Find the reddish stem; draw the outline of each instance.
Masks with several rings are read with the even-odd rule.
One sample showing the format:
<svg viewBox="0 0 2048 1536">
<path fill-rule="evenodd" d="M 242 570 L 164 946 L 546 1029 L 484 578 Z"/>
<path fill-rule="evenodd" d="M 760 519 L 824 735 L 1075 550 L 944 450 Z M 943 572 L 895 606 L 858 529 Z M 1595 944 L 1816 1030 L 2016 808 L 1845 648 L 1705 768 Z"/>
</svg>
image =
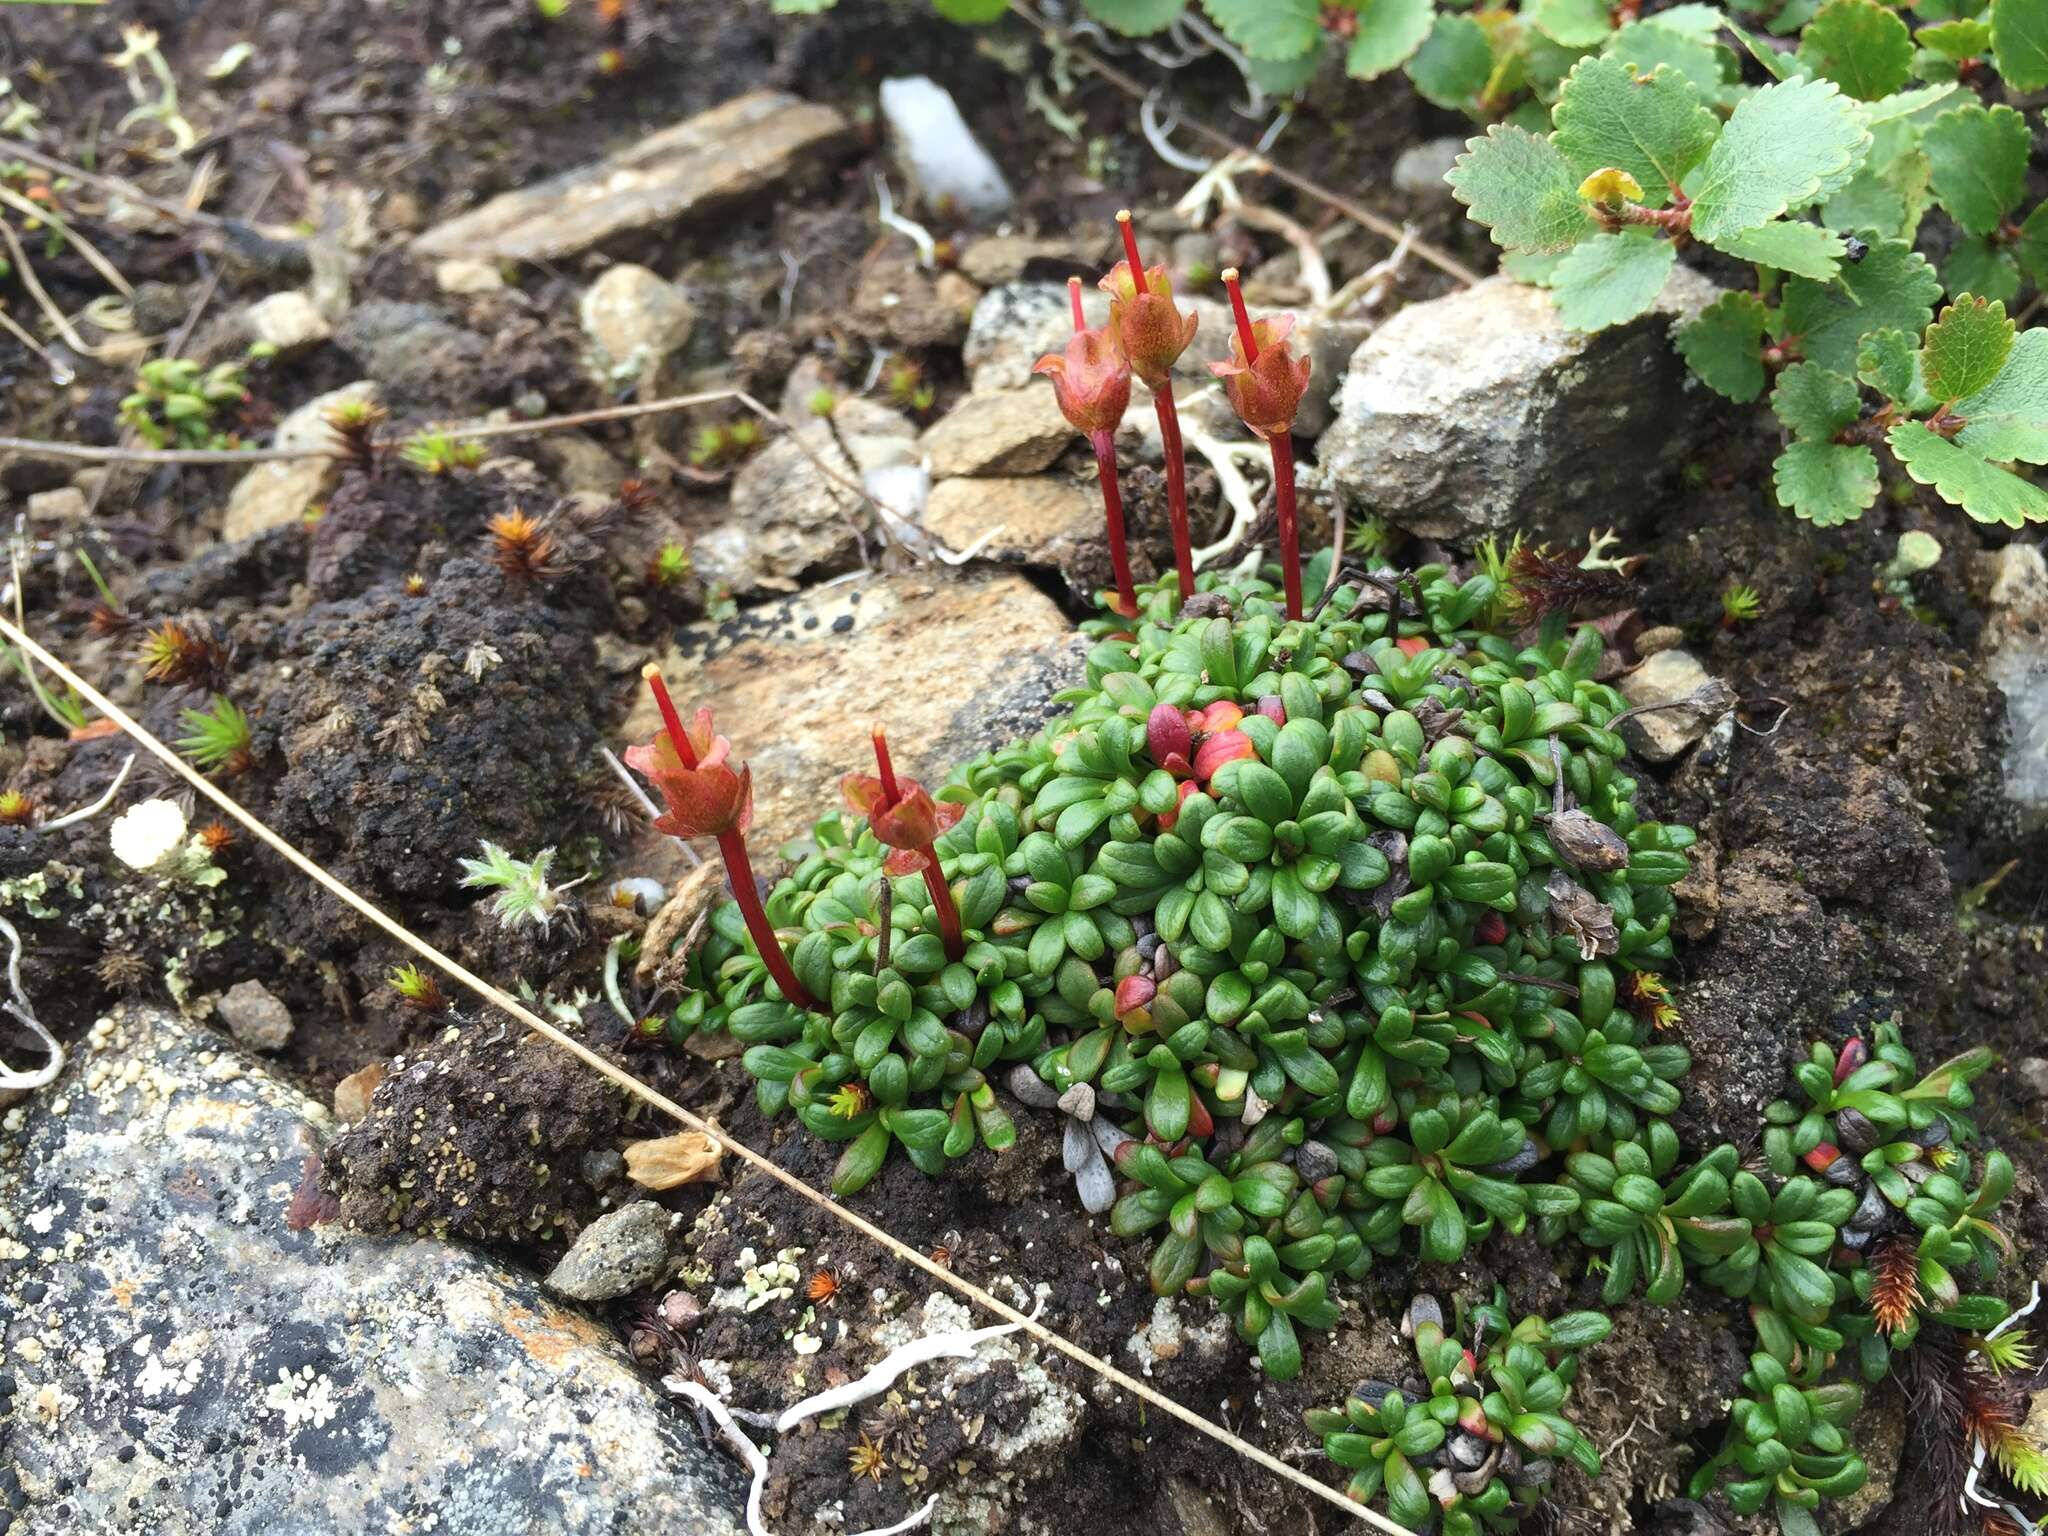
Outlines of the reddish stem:
<svg viewBox="0 0 2048 1536">
<path fill-rule="evenodd" d="M 1077 335 L 1086 329 L 1082 303 L 1081 280 L 1077 275 L 1069 278 L 1068 282 L 1072 323 L 1074 331 Z"/>
<path fill-rule="evenodd" d="M 1097 461 L 1098 475 L 1105 507 L 1111 558 L 1118 593 L 1116 601 L 1117 611 L 1126 617 L 1133 617 L 1139 612 L 1126 546 L 1124 518 L 1117 473 L 1113 436 L 1108 430 L 1090 434 L 1089 439 Z"/>
<path fill-rule="evenodd" d="M 923 877 L 932 899 L 946 954 L 951 961 L 958 961 L 964 956 L 965 944 L 961 921 L 948 884 L 944 878 L 935 846 L 928 842 L 921 850 L 924 856 Z M 881 725 L 872 727 L 871 736 L 885 799 L 884 810 L 893 809 L 901 795 Z"/>
<path fill-rule="evenodd" d="M 1184 451 L 1169 376 L 1163 389 L 1154 390 L 1155 411 L 1160 425 L 1168 481 L 1169 505 L 1179 590 L 1183 603 L 1194 595 L 1194 575 L 1186 499 Z M 1116 217 L 1136 295 L 1147 295 L 1147 281 L 1129 210 L 1120 210 Z"/>
<path fill-rule="evenodd" d="M 1274 468 L 1274 488 L 1287 618 L 1299 621 L 1303 616 L 1301 571 L 1296 516 L 1293 446 L 1290 434 L 1282 432 L 1268 439 Z M 1247 364 L 1257 363 L 1258 347 L 1235 269 L 1222 274 L 1232 304 L 1236 326 Z"/>
<path fill-rule="evenodd" d="M 769 973 L 790 1004 L 820 1014 L 828 1013 L 798 980 L 763 907 L 742 833 L 730 827 L 716 836 L 731 892 L 740 908 L 749 933 Z M 698 768 L 698 758 L 658 671 L 651 663 L 644 671 L 672 744 L 686 768 Z"/>
</svg>

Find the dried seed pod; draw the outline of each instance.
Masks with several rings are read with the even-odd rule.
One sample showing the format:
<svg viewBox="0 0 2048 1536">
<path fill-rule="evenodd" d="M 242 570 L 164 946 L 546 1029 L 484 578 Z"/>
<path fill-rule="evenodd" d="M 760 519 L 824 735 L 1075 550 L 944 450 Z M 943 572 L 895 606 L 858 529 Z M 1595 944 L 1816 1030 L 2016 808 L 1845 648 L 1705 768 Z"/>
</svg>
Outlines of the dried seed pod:
<svg viewBox="0 0 2048 1536">
<path fill-rule="evenodd" d="M 1590 961 L 1600 956 L 1615 953 L 1619 946 L 1619 934 L 1611 909 L 1560 870 L 1552 873 L 1544 888 L 1552 903 L 1551 917 L 1558 928 L 1571 934 L 1577 943 L 1582 961 Z"/>
<path fill-rule="evenodd" d="M 1295 1167 L 1302 1180 L 1309 1184 L 1317 1184 L 1339 1172 L 1340 1168 L 1336 1152 L 1319 1141 L 1306 1140 L 1295 1150 Z"/>
<path fill-rule="evenodd" d="M 1551 845 L 1560 860 L 1582 872 L 1607 873 L 1627 868 L 1631 853 L 1625 840 L 1610 827 L 1583 810 L 1572 809 L 1553 814 L 1548 820 L 1547 831 Z"/>
<path fill-rule="evenodd" d="M 1845 1107 L 1836 1112 L 1834 1119 L 1836 1140 L 1843 1150 L 1859 1157 L 1881 1144 L 1885 1134 L 1863 1114 L 1852 1108 Z"/>
</svg>

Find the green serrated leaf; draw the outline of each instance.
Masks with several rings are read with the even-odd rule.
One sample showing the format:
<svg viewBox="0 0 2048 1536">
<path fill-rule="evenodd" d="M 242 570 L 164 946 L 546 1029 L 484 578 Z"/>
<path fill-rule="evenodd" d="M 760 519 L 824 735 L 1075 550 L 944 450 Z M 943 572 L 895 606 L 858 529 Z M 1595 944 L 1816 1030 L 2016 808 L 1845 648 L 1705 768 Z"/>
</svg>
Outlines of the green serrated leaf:
<svg viewBox="0 0 2048 1536">
<path fill-rule="evenodd" d="M 1997 378 L 1981 390 L 1956 402 L 1953 412 L 1967 423 L 1954 441 L 1980 457 L 1997 462 L 2048 463 L 2048 329 L 2029 329 L 2019 335 Z"/>
<path fill-rule="evenodd" d="M 1424 44 L 1407 63 L 1406 73 L 1418 92 L 1432 104 L 1449 110 L 1464 111 L 1474 107 L 1492 75 L 1495 62 L 1486 31 L 1469 15 L 1439 13 Z"/>
<path fill-rule="evenodd" d="M 1836 230 L 1873 230 L 1883 237 L 1911 243 L 1931 199 L 1928 189 L 1929 169 L 1917 129 L 1906 122 L 1884 124 L 1873 130 L 1873 147 L 1851 179 L 1821 204 L 1822 224 Z"/>
<path fill-rule="evenodd" d="M 1914 339 L 1898 329 L 1885 328 L 1870 333 L 1862 338 L 1857 360 L 1857 378 L 1892 401 L 1910 406 L 1923 392 L 1918 373 L 1919 358 Z"/>
<path fill-rule="evenodd" d="M 1994 0 L 1990 8 L 1991 40 L 1998 71 L 2009 86 L 2026 92 L 2048 86 L 2048 0 Z"/>
<path fill-rule="evenodd" d="M 1920 361 L 1927 392 L 1937 401 L 1948 404 L 1987 388 L 1996 379 L 2012 349 L 2016 327 L 2001 303 L 1967 294 L 1943 310 L 1926 334 Z"/>
<path fill-rule="evenodd" d="M 1776 221 L 1714 241 L 1716 248 L 1733 257 L 1819 281 L 1827 281 L 1837 274 L 1846 248 L 1842 237 L 1817 225 L 1798 221 Z"/>
<path fill-rule="evenodd" d="M 1781 81 L 1791 78 L 1797 71 L 1793 58 L 1782 53 L 1730 20 L 1725 26 L 1748 53 L 1773 79 Z"/>
<path fill-rule="evenodd" d="M 1874 127 L 1883 123 L 1906 120 L 1925 113 L 1956 94 L 1960 88 L 1953 83 L 1924 86 L 1895 93 L 1869 103 L 1863 109 L 1866 122 Z"/>
<path fill-rule="evenodd" d="M 1643 202 L 1659 207 L 1706 156 L 1720 130 L 1719 122 L 1690 81 L 1666 64 L 1640 80 L 1628 65 L 1612 58 L 1589 56 L 1580 61 L 1565 80 L 1554 113 L 1554 142 L 1579 177 L 1609 166 L 1629 173 L 1644 189 Z"/>
<path fill-rule="evenodd" d="M 1985 55 L 1991 51 L 1992 35 L 1989 21 L 1981 17 L 1969 17 L 1922 26 L 1914 34 L 1915 43 L 1949 60 L 1958 62 Z"/>
<path fill-rule="evenodd" d="M 1740 403 L 1751 403 L 1762 394 L 1766 378 L 1760 353 L 1768 314 L 1761 299 L 1751 293 L 1729 292 L 1718 298 L 1677 332 L 1677 346 L 1694 373 L 1717 392 Z"/>
<path fill-rule="evenodd" d="M 1433 0 L 1363 0 L 1357 11 L 1357 30 L 1346 56 L 1347 74 L 1359 80 L 1372 80 L 1410 60 L 1430 34 L 1435 15 Z"/>
<path fill-rule="evenodd" d="M 2032 135 L 2020 113 L 2003 105 L 1990 109 L 1972 105 L 1941 113 L 1925 128 L 1923 143 L 1930 162 L 1932 190 L 1943 207 L 1967 233 L 1984 236 L 1994 233 L 2022 197 Z"/>
<path fill-rule="evenodd" d="M 2012 252 L 1979 237 L 1963 236 L 1941 261 L 1940 272 L 1944 290 L 1953 297 L 1972 294 L 2009 303 L 2017 296 L 2021 285 L 2020 271 Z"/>
<path fill-rule="evenodd" d="M 1799 58 L 1806 66 L 1860 100 L 1875 100 L 1901 88 L 1909 77 L 1914 47 L 1907 26 L 1895 13 L 1873 0 L 1830 0 L 1814 16 L 1800 35 Z"/>
<path fill-rule="evenodd" d="M 1652 307 L 1670 274 L 1676 255 L 1674 245 L 1644 229 L 1629 229 L 1614 233 L 1603 233 L 1580 243 L 1565 256 L 1552 275 L 1552 289 L 1560 316 L 1569 328 L 1590 333 L 1634 318 Z"/>
<path fill-rule="evenodd" d="M 1826 442 L 1860 417 L 1860 401 L 1856 381 L 1847 375 L 1806 361 L 1788 367 L 1780 374 L 1771 398 L 1771 407 L 1782 424 L 1799 440 Z"/>
<path fill-rule="evenodd" d="M 1886 439 L 1899 463 L 1916 482 L 1930 487 L 1946 502 L 1963 510 L 1975 520 L 2017 528 L 2028 522 L 2048 521 L 2048 493 L 2016 475 L 1983 460 L 1970 451 L 1946 440 L 1918 420 L 1894 424 Z"/>
<path fill-rule="evenodd" d="M 1711 105 L 1727 106 L 1739 95 L 1739 67 L 1733 51 L 1679 27 L 1661 24 L 1661 16 L 1631 22 L 1618 29 L 1602 51 L 1605 56 L 1629 65 L 1639 75 L 1648 75 L 1660 64 L 1667 64 L 1692 83 Z"/>
<path fill-rule="evenodd" d="M 1474 220 L 1488 227 L 1494 242 L 1510 250 L 1536 252 L 1564 251 L 1598 228 L 1577 193 L 1578 182 L 1564 156 L 1552 143 L 1513 126 L 1495 125 L 1484 137 L 1471 139 L 1446 178 L 1458 200 L 1466 204 Z"/>
<path fill-rule="evenodd" d="M 1292 60 L 1314 47 L 1321 36 L 1319 0 L 1202 0 L 1203 7 L 1224 35 L 1253 60 Z"/>
<path fill-rule="evenodd" d="M 1702 165 L 1693 210 L 1693 234 L 1710 243 L 1814 202 L 1831 180 L 1848 176 L 1871 143 L 1858 111 L 1831 81 L 1799 80 L 1769 85 L 1739 104 Z"/>
<path fill-rule="evenodd" d="M 1877 239 L 1874 231 L 1858 231 L 1870 247 L 1860 262 L 1844 265 L 1834 281 L 1823 285 L 1804 278 L 1787 278 L 1781 313 L 1781 336 L 1807 359 L 1844 374 L 1854 369 L 1861 338 L 1870 331 L 1890 327 L 1918 336 L 1932 318 L 1933 305 L 1941 293 L 1939 280 L 1926 260 L 1900 241 Z"/>
<path fill-rule="evenodd" d="M 1165 29 L 1186 9 L 1185 0 L 1083 0 L 1083 8 L 1090 16 L 1123 35 L 1148 36 Z"/>
<path fill-rule="evenodd" d="M 1613 30 L 1610 7 L 1601 0 L 1536 0 L 1523 14 L 1540 33 L 1563 46 L 1577 48 L 1595 47 L 1605 42 L 1609 33 Z"/>
<path fill-rule="evenodd" d="M 2012 251 L 2019 263 L 2038 286 L 2048 277 L 2048 201 L 2035 207 L 2020 226 L 2017 239 L 2013 242 Z"/>
<path fill-rule="evenodd" d="M 1790 445 L 1775 461 L 1773 479 L 1778 501 L 1798 516 L 1825 528 L 1856 520 L 1876 499 L 1880 486 L 1876 457 L 1868 446 L 1804 441 Z"/>
</svg>

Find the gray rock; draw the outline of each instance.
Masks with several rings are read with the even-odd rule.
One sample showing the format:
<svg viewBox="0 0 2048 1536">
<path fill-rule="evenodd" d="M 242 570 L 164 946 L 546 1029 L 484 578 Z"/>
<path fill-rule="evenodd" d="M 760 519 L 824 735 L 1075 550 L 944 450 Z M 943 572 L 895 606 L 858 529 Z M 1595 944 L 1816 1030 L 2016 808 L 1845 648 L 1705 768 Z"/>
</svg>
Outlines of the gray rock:
<svg viewBox="0 0 2048 1536">
<path fill-rule="evenodd" d="M 2037 1099 L 2048 1100 L 2048 1059 L 2035 1054 L 2021 1058 L 2016 1064 L 2015 1070 L 2026 1091 Z"/>
<path fill-rule="evenodd" d="M 89 514 L 89 502 L 86 492 L 73 484 L 31 494 L 26 498 L 26 511 L 32 522 L 73 523 L 83 521 Z"/>
<path fill-rule="evenodd" d="M 1447 206 L 1453 202 L 1452 191 L 1444 178 L 1466 146 L 1461 137 L 1449 136 L 1429 140 L 1410 146 L 1397 157 L 1390 177 L 1395 190 L 1420 203 L 1439 203 Z"/>
<path fill-rule="evenodd" d="M 293 1030 L 293 1018 L 288 1008 L 259 981 L 251 979 L 235 983 L 216 1003 L 216 1015 L 237 1041 L 253 1050 L 265 1052 L 279 1052 L 289 1044 Z"/>
<path fill-rule="evenodd" d="M 230 492 L 221 536 L 230 542 L 295 522 L 332 487 L 337 472 L 333 460 L 322 457 L 264 463 L 249 470 Z M 380 393 L 374 381 L 359 381 L 315 397 L 288 414 L 279 424 L 273 439 L 274 447 L 312 450 L 329 447 L 335 441 L 325 415 L 334 407 L 353 400 L 375 401 Z"/>
<path fill-rule="evenodd" d="M 1073 332 L 1067 288 L 1059 283 L 1018 282 L 991 289 L 976 303 L 962 355 L 974 391 L 1015 389 L 1035 381 L 1030 370 L 1041 356 L 1061 351 Z M 1182 311 L 1192 310 L 1198 317 L 1198 332 L 1175 366 L 1175 378 L 1185 384 L 1214 382 L 1207 363 L 1229 358 L 1232 318 L 1228 306 L 1212 299 L 1175 295 Z M 1083 285 L 1084 318 L 1091 327 L 1107 322 L 1109 297 L 1092 285 Z M 1141 388 L 1134 391 L 1134 399 L 1144 396 Z"/>
<path fill-rule="evenodd" d="M 376 382 L 392 409 L 456 409 L 472 403 L 477 387 L 476 372 L 488 347 L 484 338 L 452 323 L 444 312 L 435 306 L 407 302 L 376 300 L 356 306 L 336 330 L 335 342 L 359 361 L 368 377 Z"/>
<path fill-rule="evenodd" d="M 892 465 L 912 463 L 918 458 L 913 424 L 898 414 L 865 401 L 845 401 L 834 414 L 838 438 L 824 421 L 809 421 L 794 433 L 780 436 L 746 463 L 734 480 L 729 519 L 696 539 L 691 551 L 697 573 L 708 582 L 725 581 L 736 594 L 757 591 L 772 582 L 835 573 L 855 565 L 860 541 L 875 517 L 870 506 L 843 481 Z M 828 473 L 819 461 L 832 466 L 840 478 Z"/>
<path fill-rule="evenodd" d="M 960 476 L 1023 475 L 1046 469 L 1065 450 L 1082 440 L 1060 411 L 1055 394 L 1047 380 L 1035 379 L 1026 388 L 972 392 L 925 432 L 922 441 L 935 481 Z"/>
<path fill-rule="evenodd" d="M 669 1213 L 655 1201 L 641 1200 L 597 1219 L 587 1226 L 545 1280 L 550 1289 L 571 1299 L 591 1302 L 611 1300 L 648 1288 L 661 1278 L 668 1259 Z"/>
<path fill-rule="evenodd" d="M 2021 831 L 2030 833 L 2048 827 L 2048 565 L 2036 545 L 2015 543 L 1980 558 L 1987 613 L 1978 646 L 1985 673 L 2005 696 L 2008 737 L 2003 767 L 2003 794 L 2019 814 Z"/>
<path fill-rule="evenodd" d="M 506 287 L 502 274 L 493 263 L 470 258 L 453 258 L 436 263 L 434 273 L 436 286 L 443 293 L 460 296 L 499 291 Z"/>
<path fill-rule="evenodd" d="M 413 243 L 413 254 L 426 259 L 450 258 L 545 260 L 575 255 L 620 235 L 707 214 L 778 184 L 809 160 L 832 160 L 854 145 L 849 123 L 836 111 L 775 91 L 749 93 L 653 134 L 617 154 L 490 200 L 479 208 L 430 229 Z"/>
<path fill-rule="evenodd" d="M 1634 752 L 1651 762 L 1672 761 L 1706 734 L 1725 711 L 1684 706 L 1635 715 L 1622 722 L 1620 730 Z M 1689 698 L 1713 681 L 1701 663 L 1687 650 L 1676 648 L 1655 652 L 1616 685 L 1630 706 L 1673 704 Z"/>
<path fill-rule="evenodd" d="M 695 310 L 681 290 L 645 267 L 625 263 L 607 270 L 584 294 L 580 308 L 581 323 L 593 350 L 593 363 L 601 376 L 612 384 L 650 380 L 658 375 L 669 356 L 687 341 L 695 321 Z"/>
<path fill-rule="evenodd" d="M 885 79 L 880 90 L 880 105 L 890 131 L 897 160 L 928 206 L 949 205 L 976 222 L 990 221 L 1009 210 L 1014 196 L 1000 169 L 974 137 L 948 90 L 925 76 Z"/>
<path fill-rule="evenodd" d="M 288 354 L 305 349 L 329 338 L 333 329 L 312 298 L 296 289 L 271 294 L 249 306 L 244 317 L 248 330 L 255 341 L 275 348 L 280 353 Z"/>
<path fill-rule="evenodd" d="M 967 245 L 960 259 L 960 271 L 975 283 L 985 288 L 1018 281 L 1023 278 L 1027 264 L 1036 261 L 1082 263 L 1093 253 L 1081 242 L 1062 238 L 998 234 L 983 237 Z"/>
<path fill-rule="evenodd" d="M 1646 482 L 1685 459 L 1715 420 L 1668 338 L 1673 322 L 1696 313 L 1720 291 L 1705 279 L 1680 266 L 1652 311 L 1634 321 L 1591 336 L 1565 328 L 1547 292 L 1497 278 L 1447 297 L 1408 306 L 1389 319 L 1355 352 L 1336 402 L 1336 419 L 1318 441 L 1320 479 L 1412 533 L 1460 542 L 1519 525 L 1555 541 L 1583 534 L 1592 523 L 1615 521 L 1614 506 L 1639 504 Z"/>
<path fill-rule="evenodd" d="M 217 1533 L 222 1536 L 427 1528 L 442 1536 L 496 1536 L 539 1529 L 585 1536 L 642 1528 L 737 1536 L 742 1483 L 628 1363 L 608 1329 L 554 1303 L 539 1286 L 476 1253 L 430 1241 L 364 1240 L 295 1229 L 286 1212 L 328 1121 L 323 1109 L 166 1012 L 120 1011 L 91 1032 L 63 1077 L 15 1116 L 0 1157 L 0 1326 L 15 1400 L 7 1458 L 29 1503 L 22 1531 Z"/>
</svg>

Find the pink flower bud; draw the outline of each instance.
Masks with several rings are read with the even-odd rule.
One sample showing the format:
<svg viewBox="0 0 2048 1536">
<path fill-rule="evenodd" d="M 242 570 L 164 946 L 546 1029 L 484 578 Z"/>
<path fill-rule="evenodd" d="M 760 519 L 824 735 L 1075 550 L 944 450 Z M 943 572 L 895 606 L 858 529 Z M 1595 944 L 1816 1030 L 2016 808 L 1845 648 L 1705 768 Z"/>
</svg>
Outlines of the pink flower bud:
<svg viewBox="0 0 2048 1536">
<path fill-rule="evenodd" d="M 1250 738 L 1240 731 L 1233 729 L 1208 733 L 1197 748 L 1194 763 L 1195 775 L 1205 783 L 1227 762 L 1256 757 L 1256 750 Z"/>
<path fill-rule="evenodd" d="M 1136 1011 L 1147 1009 L 1157 994 L 1157 986 L 1150 976 L 1139 973 L 1125 977 L 1117 986 L 1115 993 L 1114 1010 L 1118 1018 L 1122 1019 Z"/>
<path fill-rule="evenodd" d="M 1162 702 L 1155 705 L 1148 717 L 1146 730 L 1148 750 L 1157 765 L 1179 775 L 1189 772 L 1189 757 L 1193 745 L 1192 731 L 1182 710 L 1171 704 Z"/>
<path fill-rule="evenodd" d="M 1258 713 L 1278 724 L 1284 724 L 1286 720 L 1285 708 L 1280 698 L 1275 695 L 1268 695 L 1260 698 L 1257 702 L 1256 709 Z"/>
</svg>

